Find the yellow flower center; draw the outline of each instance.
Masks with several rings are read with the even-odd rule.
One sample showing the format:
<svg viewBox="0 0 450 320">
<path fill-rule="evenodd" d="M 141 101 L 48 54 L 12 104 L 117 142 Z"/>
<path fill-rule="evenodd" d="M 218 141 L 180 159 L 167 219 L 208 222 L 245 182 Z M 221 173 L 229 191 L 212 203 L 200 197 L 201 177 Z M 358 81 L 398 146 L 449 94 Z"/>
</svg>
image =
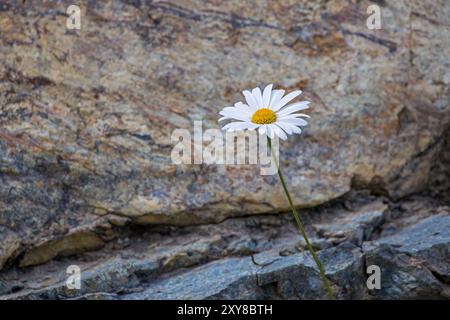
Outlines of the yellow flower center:
<svg viewBox="0 0 450 320">
<path fill-rule="evenodd" d="M 258 124 L 270 124 L 276 122 L 277 117 L 275 112 L 271 110 L 266 108 L 262 108 L 262 109 L 257 110 L 253 115 L 251 119 L 252 122 Z"/>
</svg>

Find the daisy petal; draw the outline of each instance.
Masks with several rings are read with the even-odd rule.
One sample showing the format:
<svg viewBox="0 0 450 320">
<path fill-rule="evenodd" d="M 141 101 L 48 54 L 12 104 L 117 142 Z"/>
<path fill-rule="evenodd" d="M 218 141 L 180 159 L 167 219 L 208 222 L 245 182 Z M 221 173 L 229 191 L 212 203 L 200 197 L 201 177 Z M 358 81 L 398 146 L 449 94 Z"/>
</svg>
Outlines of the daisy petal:
<svg viewBox="0 0 450 320">
<path fill-rule="evenodd" d="M 274 105 L 273 105 L 272 109 L 273 111 L 277 111 L 278 110 L 284 106 L 292 100 L 301 94 L 302 92 L 301 90 L 297 90 L 290 93 L 284 97 Z"/>
<path fill-rule="evenodd" d="M 266 132 L 267 130 L 267 136 L 272 139 L 274 138 L 274 130 L 272 129 L 272 125 L 267 125 Z"/>
<path fill-rule="evenodd" d="M 256 112 L 258 110 L 258 106 L 256 101 L 251 92 L 247 90 L 246 89 L 243 93 L 245 97 L 247 103 L 249 107 L 252 112 Z"/>
<path fill-rule="evenodd" d="M 250 116 L 241 112 L 236 108 L 232 107 L 226 107 L 228 108 L 224 108 L 219 114 L 226 117 L 230 117 L 228 118 L 244 121 L 248 121 L 250 120 Z"/>
<path fill-rule="evenodd" d="M 282 127 L 286 132 L 288 132 L 287 129 L 291 130 L 293 134 L 294 133 L 301 134 L 301 132 L 302 132 L 300 128 L 293 124 L 281 121 L 278 121 L 277 124 L 278 125 Z"/>
<path fill-rule="evenodd" d="M 286 140 L 287 138 L 287 136 L 283 130 L 279 127 L 275 125 L 272 125 L 271 127 L 272 129 L 278 137 L 279 137 L 283 140 Z"/>
<path fill-rule="evenodd" d="M 269 125 L 266 125 L 266 136 L 270 138 L 270 129 Z"/>
<path fill-rule="evenodd" d="M 255 124 L 250 122 L 247 122 L 247 126 L 248 127 L 244 128 L 250 131 L 257 129 L 260 125 L 259 124 Z"/>
<path fill-rule="evenodd" d="M 245 104 L 241 102 L 237 102 L 235 105 L 235 109 L 236 108 L 240 111 L 250 116 L 253 114 L 248 105 Z"/>
<path fill-rule="evenodd" d="M 299 134 L 303 133 L 302 132 L 301 128 L 296 126 L 292 126 L 293 132 Z"/>
<path fill-rule="evenodd" d="M 260 127 L 260 126 L 259 124 L 251 123 L 250 121 L 249 125 L 248 130 L 254 130 Z"/>
<path fill-rule="evenodd" d="M 282 122 L 292 124 L 299 126 L 305 126 L 309 124 L 303 119 L 297 118 L 293 118 L 295 119 L 286 119 L 282 120 Z"/>
<path fill-rule="evenodd" d="M 250 123 L 248 122 L 231 122 L 223 127 L 222 130 L 225 130 L 231 132 L 239 130 L 244 130 L 248 128 Z"/>
<path fill-rule="evenodd" d="M 293 132 L 297 134 L 301 134 L 302 132 L 301 128 L 297 127 L 298 126 L 293 126 Z"/>
<path fill-rule="evenodd" d="M 261 91 L 259 87 L 257 87 L 252 90 L 252 94 L 255 100 L 258 105 L 258 109 L 264 108 L 263 107 L 263 102 L 262 95 Z"/>
<path fill-rule="evenodd" d="M 308 101 L 300 101 L 302 102 L 295 103 L 287 106 L 276 114 L 280 116 L 285 115 L 296 112 L 301 110 L 308 109 L 309 107 L 310 102 Z"/>
<path fill-rule="evenodd" d="M 273 90 L 272 92 L 270 101 L 268 109 L 273 109 L 273 106 L 278 103 L 284 94 L 286 92 L 283 90 Z"/>
<path fill-rule="evenodd" d="M 293 113 L 295 114 L 291 114 L 280 116 L 279 115 L 277 119 L 281 120 L 286 119 L 297 118 L 301 117 L 310 118 L 310 116 L 305 114 L 299 113 Z"/>
<path fill-rule="evenodd" d="M 222 127 L 223 128 L 221 129 L 226 131 L 244 123 L 245 122 L 231 122 Z"/>
<path fill-rule="evenodd" d="M 268 108 L 270 103 L 271 94 L 272 92 L 273 84 L 269 84 L 271 85 L 267 85 L 264 90 L 263 93 L 262 100 L 263 98 L 263 108 Z"/>
<path fill-rule="evenodd" d="M 258 130 L 260 135 L 262 135 L 266 133 L 266 125 L 262 125 L 258 128 L 260 129 Z"/>
<path fill-rule="evenodd" d="M 278 126 L 282 129 L 288 134 L 292 134 L 293 131 L 292 130 L 289 125 L 286 124 L 282 122 L 278 121 L 276 123 L 277 127 Z"/>
</svg>

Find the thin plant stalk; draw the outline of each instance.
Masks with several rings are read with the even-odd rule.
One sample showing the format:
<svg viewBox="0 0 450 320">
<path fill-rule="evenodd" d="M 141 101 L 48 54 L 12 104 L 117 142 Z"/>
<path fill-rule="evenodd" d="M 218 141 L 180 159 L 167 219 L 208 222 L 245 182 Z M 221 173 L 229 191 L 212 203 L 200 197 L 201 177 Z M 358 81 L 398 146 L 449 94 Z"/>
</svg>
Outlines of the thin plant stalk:
<svg viewBox="0 0 450 320">
<path fill-rule="evenodd" d="M 318 268 L 326 290 L 328 298 L 333 301 L 334 295 L 329 285 L 329 281 L 325 274 L 324 269 L 313 248 L 308 238 L 303 225 L 297 212 L 295 208 L 290 194 L 288 190 L 282 173 L 280 169 L 279 165 L 272 148 L 271 140 L 268 136 L 268 144 L 273 158 L 277 168 L 278 175 L 282 185 L 288 201 L 293 215 L 297 224 L 298 228 L 306 243 L 306 245 L 314 260 Z"/>
</svg>

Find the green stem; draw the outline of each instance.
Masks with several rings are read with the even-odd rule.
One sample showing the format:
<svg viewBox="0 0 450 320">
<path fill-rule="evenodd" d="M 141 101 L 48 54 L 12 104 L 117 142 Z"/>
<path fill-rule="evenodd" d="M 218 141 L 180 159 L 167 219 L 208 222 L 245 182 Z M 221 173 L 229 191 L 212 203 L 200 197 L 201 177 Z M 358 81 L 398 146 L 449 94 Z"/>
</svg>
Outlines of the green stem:
<svg viewBox="0 0 450 320">
<path fill-rule="evenodd" d="M 328 279 L 325 274 L 324 269 L 315 252 L 308 238 L 302 223 L 297 212 L 295 208 L 290 194 L 288 190 L 282 173 L 280 169 L 279 165 L 272 148 L 271 139 L 267 137 L 269 147 L 273 158 L 277 168 L 278 175 L 289 203 L 291 210 L 297 224 L 298 228 L 304 239 L 307 247 L 313 258 L 318 268 L 326 290 L 328 298 L 333 301 L 334 295 L 330 287 L 329 288 L 329 283 Z"/>
</svg>

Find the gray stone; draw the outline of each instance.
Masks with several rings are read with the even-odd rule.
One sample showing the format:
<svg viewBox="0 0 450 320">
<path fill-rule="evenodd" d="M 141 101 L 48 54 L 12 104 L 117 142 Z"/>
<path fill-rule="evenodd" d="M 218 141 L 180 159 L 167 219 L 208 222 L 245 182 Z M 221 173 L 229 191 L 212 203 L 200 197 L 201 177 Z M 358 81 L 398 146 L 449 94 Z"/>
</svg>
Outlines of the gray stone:
<svg viewBox="0 0 450 320">
<path fill-rule="evenodd" d="M 131 245 L 125 248 L 109 248 L 110 244 L 98 253 L 87 253 L 83 259 L 74 257 L 51 262 L 34 268 L 15 269 L 0 274 L 0 299 L 326 299 L 321 279 L 314 263 L 307 251 L 291 251 L 286 254 L 286 248 L 291 248 L 297 233 L 285 216 L 262 216 L 228 220 L 218 225 L 190 227 L 186 230 L 173 231 L 165 236 L 169 242 L 160 239 L 161 246 L 151 247 L 156 235 L 128 239 Z M 362 248 L 351 242 L 351 238 L 339 244 L 318 251 L 319 258 L 322 262 L 333 289 L 339 299 L 449 299 L 450 214 L 440 214 L 423 218 L 394 234 L 371 241 L 363 241 Z M 82 271 L 82 285 L 80 290 L 68 290 L 65 285 L 67 265 L 78 264 Z M 381 269 L 381 290 L 368 290 L 366 268 L 371 265 L 378 265 Z M 356 223 L 348 223 L 358 229 L 361 216 L 365 216 L 360 208 L 354 216 Z M 274 232 L 279 235 L 269 241 L 266 232 Z M 254 241 L 245 241 L 247 233 L 254 235 Z M 361 207 L 371 212 L 375 203 Z M 243 238 L 233 238 L 232 233 L 237 233 Z M 252 250 L 260 250 L 251 254 Z"/>
<path fill-rule="evenodd" d="M 317 268 L 312 258 L 309 253 L 305 252 L 306 253 L 293 255 L 286 257 L 270 257 L 266 252 L 255 256 L 256 261 L 269 264 L 257 272 L 258 283 L 265 292 L 264 298 L 292 299 L 326 299 L 326 294 Z M 360 249 L 352 244 L 348 243 L 344 243 L 336 247 L 320 251 L 318 257 L 324 266 L 326 275 L 331 281 L 332 286 L 339 299 L 355 299 L 362 298 L 364 294 L 364 290 L 363 257 Z"/>
<path fill-rule="evenodd" d="M 342 217 L 334 217 L 331 221 L 322 224 L 318 224 L 314 226 L 319 235 L 327 238 L 334 243 L 340 243 L 344 241 L 348 241 L 360 246 L 362 242 L 369 239 L 375 229 L 383 223 L 385 219 L 385 213 L 387 209 L 387 205 L 381 202 L 374 202 L 362 208 L 356 212 L 348 213 L 346 212 Z"/>
<path fill-rule="evenodd" d="M 305 253 L 300 253 L 284 257 L 273 251 L 256 254 L 253 259 L 249 257 L 224 259 L 187 271 L 150 283 L 145 291 L 122 296 L 121 299 L 268 299 L 326 299 L 326 294 L 318 271 L 309 255 Z M 359 281 L 364 284 L 362 276 L 362 256 L 359 248 L 348 244 L 325 250 L 318 257 L 324 261 L 327 276 L 337 284 L 333 287 L 338 291 L 341 298 L 355 298 L 362 297 L 361 285 L 353 286 L 350 291 L 340 292 L 340 285 L 344 285 L 348 288 L 350 281 Z"/>
<path fill-rule="evenodd" d="M 365 244 L 366 265 L 378 265 L 381 269 L 381 290 L 371 290 L 371 295 L 377 298 L 390 299 L 411 299 L 450 298 L 450 215 L 443 216 L 432 216 L 390 237 L 383 238 L 372 243 Z"/>
</svg>

